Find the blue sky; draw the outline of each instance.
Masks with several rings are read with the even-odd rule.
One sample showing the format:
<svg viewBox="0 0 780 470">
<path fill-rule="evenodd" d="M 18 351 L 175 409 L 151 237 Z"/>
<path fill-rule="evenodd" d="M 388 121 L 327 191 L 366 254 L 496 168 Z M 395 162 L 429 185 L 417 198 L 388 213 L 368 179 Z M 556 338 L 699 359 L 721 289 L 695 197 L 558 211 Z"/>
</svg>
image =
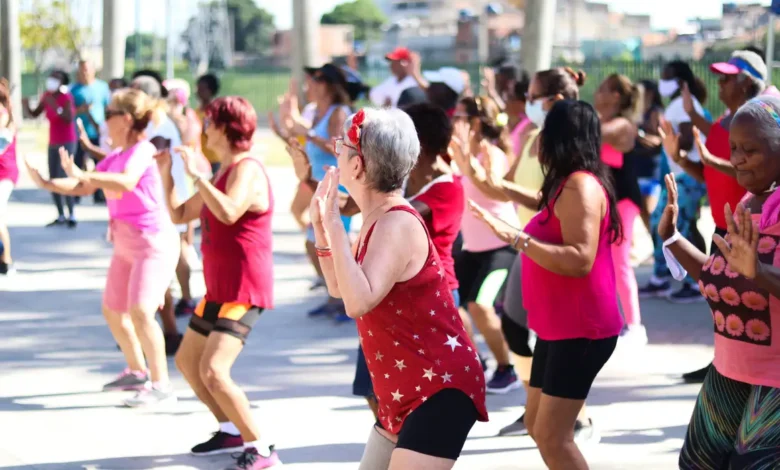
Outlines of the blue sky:
<svg viewBox="0 0 780 470">
<path fill-rule="evenodd" d="M 685 25 L 687 19 L 699 16 L 704 18 L 720 16 L 723 1 L 717 0 L 599 0 L 608 4 L 616 11 L 634 13 L 651 14 L 654 28 L 664 28 L 679 27 Z M 289 28 L 291 24 L 292 10 L 292 0 L 257 0 L 258 4 L 273 13 L 279 28 Z M 346 0 L 312 0 L 312 4 L 318 16 L 330 10 L 336 5 Z M 738 3 L 754 3 L 758 2 L 769 5 L 772 0 L 734 0 Z"/>
</svg>

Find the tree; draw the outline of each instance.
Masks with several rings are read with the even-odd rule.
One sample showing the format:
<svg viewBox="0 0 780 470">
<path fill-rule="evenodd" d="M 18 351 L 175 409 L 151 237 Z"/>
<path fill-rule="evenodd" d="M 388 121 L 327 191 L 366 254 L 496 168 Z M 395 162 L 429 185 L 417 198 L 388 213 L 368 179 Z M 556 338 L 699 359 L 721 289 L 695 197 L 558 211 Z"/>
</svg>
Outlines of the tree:
<svg viewBox="0 0 780 470">
<path fill-rule="evenodd" d="M 125 57 L 131 59 L 135 57 L 137 46 L 139 49 L 141 58 L 152 57 L 156 42 L 164 42 L 166 40 L 149 33 L 134 33 L 126 37 Z M 140 67 L 140 63 L 136 66 Z"/>
<path fill-rule="evenodd" d="M 79 26 L 70 12 L 67 2 L 60 0 L 54 0 L 50 2 L 35 0 L 30 11 L 21 13 L 19 18 L 21 42 L 23 49 L 32 53 L 34 60 L 36 76 L 38 75 L 43 67 L 44 53 L 49 50 L 60 49 L 71 56 L 68 61 L 81 57 L 81 52 L 90 34 L 90 30 Z"/>
<path fill-rule="evenodd" d="M 338 5 L 330 12 L 323 15 L 321 19 L 321 24 L 342 24 L 353 25 L 355 28 L 355 41 L 363 41 L 376 37 L 379 33 L 380 29 L 388 20 L 373 0 L 354 0 L 352 1 Z"/>
<path fill-rule="evenodd" d="M 257 6 L 253 0 L 227 0 L 227 7 L 233 25 L 234 39 L 234 49 L 238 52 L 261 52 L 270 46 L 275 29 L 273 15 L 265 10 Z"/>
</svg>

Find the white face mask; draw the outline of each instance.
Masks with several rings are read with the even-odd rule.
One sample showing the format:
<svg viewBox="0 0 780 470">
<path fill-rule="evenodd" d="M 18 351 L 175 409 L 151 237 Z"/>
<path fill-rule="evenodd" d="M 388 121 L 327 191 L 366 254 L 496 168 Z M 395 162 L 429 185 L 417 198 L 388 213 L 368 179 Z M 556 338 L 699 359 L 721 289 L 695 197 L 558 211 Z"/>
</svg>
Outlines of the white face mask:
<svg viewBox="0 0 780 470">
<path fill-rule="evenodd" d="M 543 108 L 543 99 L 537 99 L 537 100 L 528 102 L 526 105 L 526 115 L 538 128 L 542 128 L 547 115 L 547 113 Z"/>
<path fill-rule="evenodd" d="M 61 81 L 53 77 L 49 77 L 46 79 L 45 86 L 47 91 L 52 92 L 54 92 L 60 87 Z"/>
<path fill-rule="evenodd" d="M 658 86 L 659 92 L 661 96 L 667 98 L 673 96 L 677 92 L 679 88 L 679 83 L 675 80 L 660 80 Z"/>
</svg>

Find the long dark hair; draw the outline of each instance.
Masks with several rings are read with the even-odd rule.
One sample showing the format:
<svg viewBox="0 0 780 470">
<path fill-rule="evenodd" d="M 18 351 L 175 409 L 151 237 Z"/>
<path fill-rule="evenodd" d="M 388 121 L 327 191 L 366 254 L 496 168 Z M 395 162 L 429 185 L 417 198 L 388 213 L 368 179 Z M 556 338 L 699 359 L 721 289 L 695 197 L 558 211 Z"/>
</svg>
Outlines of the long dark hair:
<svg viewBox="0 0 780 470">
<path fill-rule="evenodd" d="M 707 96 L 707 92 L 705 84 L 695 76 L 691 68 L 688 63 L 678 60 L 666 63 L 665 68 L 672 70 L 673 78 L 679 80 L 686 82 L 692 95 L 701 103 L 706 102 Z M 674 99 L 681 94 L 680 89 L 673 96 Z"/>
<path fill-rule="evenodd" d="M 646 97 L 649 92 L 651 94 L 652 98 L 651 106 L 649 111 L 656 109 L 664 109 L 663 102 L 658 89 L 658 85 L 656 81 L 648 79 L 640 80 L 641 85 L 644 87 Z"/>
<path fill-rule="evenodd" d="M 585 101 L 562 100 L 555 103 L 548 114 L 541 132 L 539 158 L 544 174 L 539 210 L 547 209 L 551 211 L 558 193 L 565 180 L 575 172 L 582 171 L 592 174 L 606 190 L 609 206 L 609 234 L 611 243 L 619 242 L 623 236 L 621 222 L 617 207 L 615 193 L 608 169 L 601 159 L 601 123 L 595 109 Z"/>
</svg>

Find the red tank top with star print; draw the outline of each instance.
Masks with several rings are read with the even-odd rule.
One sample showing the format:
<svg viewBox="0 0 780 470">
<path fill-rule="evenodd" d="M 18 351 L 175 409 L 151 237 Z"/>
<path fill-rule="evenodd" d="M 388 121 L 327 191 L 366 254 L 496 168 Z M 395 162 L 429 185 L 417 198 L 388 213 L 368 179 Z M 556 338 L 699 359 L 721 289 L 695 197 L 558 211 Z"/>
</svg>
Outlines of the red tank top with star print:
<svg viewBox="0 0 780 470">
<path fill-rule="evenodd" d="M 488 415 L 485 403 L 485 379 L 476 348 L 470 340 L 454 303 L 444 270 L 426 228 L 428 240 L 428 257 L 421 271 L 408 281 L 396 283 L 384 299 L 370 312 L 359 318 L 357 324 L 360 340 L 379 405 L 379 420 L 385 429 L 396 434 L 400 431 L 406 418 L 419 406 L 436 393 L 449 388 L 460 390 L 471 398 L 482 421 L 487 421 Z M 357 252 L 356 261 L 362 263 L 376 223 L 374 223 L 367 232 Z M 400 204 L 387 211 L 405 211 L 415 216 L 425 229 L 425 224 L 413 208 Z"/>
</svg>

